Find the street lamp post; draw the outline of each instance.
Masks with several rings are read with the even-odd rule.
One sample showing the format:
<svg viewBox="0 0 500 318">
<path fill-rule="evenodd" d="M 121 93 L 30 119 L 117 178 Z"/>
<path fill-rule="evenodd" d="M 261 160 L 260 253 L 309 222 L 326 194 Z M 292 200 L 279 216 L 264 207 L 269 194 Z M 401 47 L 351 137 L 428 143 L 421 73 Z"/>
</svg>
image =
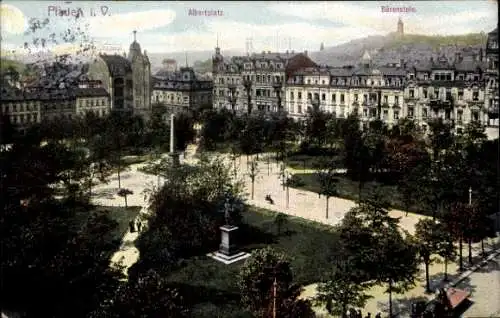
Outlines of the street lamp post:
<svg viewBox="0 0 500 318">
<path fill-rule="evenodd" d="M 246 79 L 243 80 L 243 84 L 247 94 L 247 113 L 250 114 L 251 114 L 252 111 L 251 96 L 252 83 L 251 80 L 246 78 Z"/>
<path fill-rule="evenodd" d="M 275 82 L 273 85 L 274 90 L 276 94 L 277 100 L 277 111 L 279 111 L 279 113 L 282 109 L 281 102 L 281 97 L 282 83 L 280 82 Z"/>
<path fill-rule="evenodd" d="M 472 189 L 470 186 L 469 191 L 469 206 L 473 205 L 472 204 Z"/>
<path fill-rule="evenodd" d="M 232 111 L 235 112 L 236 110 L 236 106 L 237 98 L 238 94 L 236 85 L 234 84 L 230 84 L 229 87 L 230 92 L 230 96 L 228 98 L 232 108 Z"/>
<path fill-rule="evenodd" d="M 319 106 L 320 102 L 319 99 L 313 99 L 312 98 L 311 103 L 313 107 L 313 109 L 315 112 L 319 111 Z"/>
</svg>

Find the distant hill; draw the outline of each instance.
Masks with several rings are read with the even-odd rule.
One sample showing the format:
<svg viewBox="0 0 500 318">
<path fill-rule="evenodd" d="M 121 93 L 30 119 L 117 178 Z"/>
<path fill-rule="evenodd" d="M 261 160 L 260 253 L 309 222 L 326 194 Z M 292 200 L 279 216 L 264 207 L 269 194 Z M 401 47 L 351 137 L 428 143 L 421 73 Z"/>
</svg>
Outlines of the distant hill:
<svg viewBox="0 0 500 318">
<path fill-rule="evenodd" d="M 186 54 L 187 56 L 187 61 L 188 65 L 193 67 L 196 62 L 205 62 L 211 59 L 215 51 L 206 51 L 196 51 L 176 52 L 154 53 L 148 53 L 148 56 L 153 69 L 161 68 L 163 60 L 167 58 L 176 60 L 178 66 L 185 66 L 186 62 Z M 222 49 L 221 52 L 224 57 L 227 58 L 232 56 L 243 55 L 244 53 L 239 51 L 231 50 L 226 50 Z"/>
<path fill-rule="evenodd" d="M 16 71 L 20 73 L 24 71 L 26 65 L 21 62 L 3 58 L 0 58 L 0 71 L 6 71 L 8 68 L 13 67 L 17 70 Z"/>
<path fill-rule="evenodd" d="M 361 39 L 357 39 L 334 47 L 325 47 L 323 51 L 311 52 L 310 57 L 318 63 L 327 65 L 338 66 L 357 63 L 366 49 L 369 52 L 374 62 L 384 64 L 398 61 L 402 58 L 406 60 L 420 60 L 440 52 L 448 55 L 468 47 L 477 48 L 485 46 L 487 39 L 487 34 L 481 33 L 452 36 L 430 36 L 424 35 L 408 34 L 400 38 L 392 33 L 385 36 L 369 36 Z"/>
</svg>

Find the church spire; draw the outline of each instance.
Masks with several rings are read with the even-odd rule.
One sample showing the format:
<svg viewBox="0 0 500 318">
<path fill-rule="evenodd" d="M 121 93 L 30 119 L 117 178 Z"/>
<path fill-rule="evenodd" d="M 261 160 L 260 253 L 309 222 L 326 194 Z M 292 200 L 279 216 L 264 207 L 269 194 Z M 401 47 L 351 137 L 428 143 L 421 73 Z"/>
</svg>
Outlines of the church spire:
<svg viewBox="0 0 500 318">
<path fill-rule="evenodd" d="M 186 69 L 188 66 L 188 55 L 186 51 L 185 53 L 185 61 Z"/>
<path fill-rule="evenodd" d="M 134 40 L 135 43 L 136 41 L 136 35 L 137 31 L 135 29 L 133 32 Z"/>
</svg>

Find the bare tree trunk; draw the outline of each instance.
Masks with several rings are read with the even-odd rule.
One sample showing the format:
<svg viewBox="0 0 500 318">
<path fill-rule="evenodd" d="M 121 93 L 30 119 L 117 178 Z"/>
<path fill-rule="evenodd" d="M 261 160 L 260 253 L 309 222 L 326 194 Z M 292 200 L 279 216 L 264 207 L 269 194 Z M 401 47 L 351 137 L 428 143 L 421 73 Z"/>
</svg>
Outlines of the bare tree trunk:
<svg viewBox="0 0 500 318">
<path fill-rule="evenodd" d="M 392 281 L 389 281 L 389 318 L 392 318 L 393 317 L 392 312 Z"/>
<path fill-rule="evenodd" d="M 125 194 L 124 198 L 125 202 L 125 207 L 128 208 L 127 196 Z"/>
<path fill-rule="evenodd" d="M 289 188 L 287 185 L 286 190 L 286 207 L 288 210 L 289 206 Z"/>
<path fill-rule="evenodd" d="M 481 243 L 482 257 L 484 258 L 486 255 L 484 245 L 484 238 L 481 239 Z"/>
<path fill-rule="evenodd" d="M 254 180 L 252 177 L 252 183 L 251 196 L 252 201 L 254 198 Z"/>
<path fill-rule="evenodd" d="M 326 219 L 330 218 L 329 217 L 329 196 L 326 196 Z"/>
<path fill-rule="evenodd" d="M 472 252 L 472 239 L 469 238 L 468 241 L 468 256 L 469 266 L 472 266 L 473 265 Z"/>
<path fill-rule="evenodd" d="M 118 166 L 117 174 L 118 180 L 118 184 L 120 190 L 121 188 L 121 181 L 120 170 L 120 166 Z"/>
<path fill-rule="evenodd" d="M 423 263 L 425 263 L 425 269 L 426 285 L 426 292 L 430 293 L 431 292 L 430 287 L 429 270 L 429 260 L 427 260 Z"/>
<path fill-rule="evenodd" d="M 448 281 L 448 259 L 446 256 L 444 259 L 444 276 L 443 281 L 446 282 Z"/>
<path fill-rule="evenodd" d="M 463 269 L 463 244 L 462 237 L 460 237 L 459 242 L 459 270 L 462 271 Z"/>
</svg>

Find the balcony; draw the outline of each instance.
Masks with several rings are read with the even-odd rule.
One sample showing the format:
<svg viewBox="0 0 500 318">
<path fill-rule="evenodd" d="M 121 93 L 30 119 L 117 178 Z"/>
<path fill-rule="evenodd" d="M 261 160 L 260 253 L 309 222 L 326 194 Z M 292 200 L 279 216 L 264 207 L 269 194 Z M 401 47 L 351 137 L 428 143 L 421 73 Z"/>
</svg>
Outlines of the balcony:
<svg viewBox="0 0 500 318">
<path fill-rule="evenodd" d="M 453 106 L 453 104 L 451 100 L 444 101 L 439 99 L 434 99 L 430 101 L 430 107 L 436 110 L 439 109 L 445 109 L 443 110 L 451 109 Z"/>
</svg>

